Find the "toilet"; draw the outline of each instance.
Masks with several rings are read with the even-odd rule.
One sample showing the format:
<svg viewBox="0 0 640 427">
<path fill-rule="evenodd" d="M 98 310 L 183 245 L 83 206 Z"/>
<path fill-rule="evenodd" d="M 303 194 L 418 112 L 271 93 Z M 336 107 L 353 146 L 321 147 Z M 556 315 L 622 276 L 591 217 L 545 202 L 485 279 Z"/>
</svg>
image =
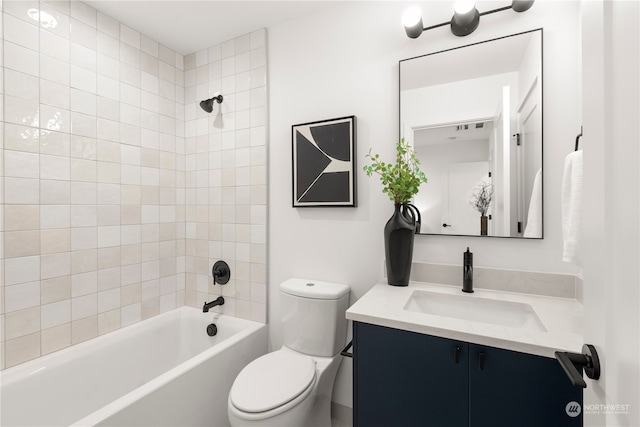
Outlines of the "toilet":
<svg viewBox="0 0 640 427">
<path fill-rule="evenodd" d="M 262 356 L 248 364 L 237 376 L 230 391 L 228 401 L 228 416 L 232 426 L 292 426 L 297 427 L 304 426 L 331 427 L 331 398 L 334 381 L 341 359 L 340 352 L 345 343 L 347 328 L 345 313 L 349 303 L 349 286 L 342 284 L 293 278 L 280 284 L 280 301 L 283 341 L 282 348 Z"/>
</svg>

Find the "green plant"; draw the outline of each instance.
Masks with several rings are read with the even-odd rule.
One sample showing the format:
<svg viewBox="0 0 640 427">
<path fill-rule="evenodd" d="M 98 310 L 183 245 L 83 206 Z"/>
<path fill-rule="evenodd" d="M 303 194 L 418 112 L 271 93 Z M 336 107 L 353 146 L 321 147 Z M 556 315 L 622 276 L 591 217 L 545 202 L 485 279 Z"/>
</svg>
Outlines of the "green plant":
<svg viewBox="0 0 640 427">
<path fill-rule="evenodd" d="M 371 160 L 371 164 L 364 166 L 363 169 L 368 177 L 375 173 L 379 175 L 383 186 L 383 192 L 387 194 L 394 203 L 409 203 L 414 195 L 418 193 L 420 185 L 427 182 L 426 176 L 419 168 L 420 161 L 415 154 L 411 145 L 402 138 L 396 147 L 396 159 L 395 163 L 386 163 L 380 160 L 379 154 L 372 154 L 370 149 L 368 154 L 364 156 Z"/>
<path fill-rule="evenodd" d="M 490 182 L 482 181 L 479 185 L 475 187 L 471 197 L 470 203 L 477 211 L 481 213 L 481 216 L 486 216 L 488 210 L 492 201 L 493 195 L 493 186 Z"/>
</svg>

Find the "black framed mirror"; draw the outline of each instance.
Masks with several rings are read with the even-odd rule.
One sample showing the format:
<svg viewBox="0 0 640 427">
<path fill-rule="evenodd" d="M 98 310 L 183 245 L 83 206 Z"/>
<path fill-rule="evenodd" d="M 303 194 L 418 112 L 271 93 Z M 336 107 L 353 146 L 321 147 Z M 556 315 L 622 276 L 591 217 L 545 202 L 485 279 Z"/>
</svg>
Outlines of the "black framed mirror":
<svg viewBox="0 0 640 427">
<path fill-rule="evenodd" d="M 422 216 L 421 234 L 532 238 L 543 238 L 542 154 L 543 150 L 542 53 L 542 29 L 530 31 L 403 60 L 399 62 L 400 102 L 400 135 L 413 145 L 429 182 L 422 185 L 414 201 Z"/>
</svg>

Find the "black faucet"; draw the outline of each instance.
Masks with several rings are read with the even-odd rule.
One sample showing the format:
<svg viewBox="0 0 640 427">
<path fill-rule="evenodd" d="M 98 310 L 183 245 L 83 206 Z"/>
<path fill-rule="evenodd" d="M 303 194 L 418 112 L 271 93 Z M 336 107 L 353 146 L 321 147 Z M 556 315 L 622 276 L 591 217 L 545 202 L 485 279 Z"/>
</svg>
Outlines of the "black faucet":
<svg viewBox="0 0 640 427">
<path fill-rule="evenodd" d="M 205 302 L 203 306 L 203 312 L 207 312 L 212 308 L 219 305 L 223 305 L 225 301 L 223 297 L 221 296 L 216 299 L 208 303 Z"/>
<path fill-rule="evenodd" d="M 468 293 L 473 293 L 473 254 L 469 250 L 468 246 L 466 251 L 463 256 L 463 286 L 462 291 Z"/>
</svg>

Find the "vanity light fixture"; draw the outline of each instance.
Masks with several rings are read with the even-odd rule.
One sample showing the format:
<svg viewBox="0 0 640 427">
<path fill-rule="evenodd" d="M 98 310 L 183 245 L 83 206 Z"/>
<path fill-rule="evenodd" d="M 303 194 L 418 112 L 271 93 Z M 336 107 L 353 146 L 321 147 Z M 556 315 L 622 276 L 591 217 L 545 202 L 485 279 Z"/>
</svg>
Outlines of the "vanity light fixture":
<svg viewBox="0 0 640 427">
<path fill-rule="evenodd" d="M 475 6 L 475 0 L 456 0 L 454 4 L 454 15 L 450 21 L 435 25 L 423 28 L 422 19 L 419 9 L 413 6 L 405 11 L 402 18 L 402 22 L 408 37 L 413 38 L 417 38 L 425 31 L 448 25 L 450 25 L 453 34 L 461 37 L 471 34 L 478 27 L 481 16 L 490 14 L 510 9 L 516 12 L 524 12 L 531 8 L 535 0 L 512 0 L 511 5 L 495 9 L 480 13 Z"/>
</svg>

